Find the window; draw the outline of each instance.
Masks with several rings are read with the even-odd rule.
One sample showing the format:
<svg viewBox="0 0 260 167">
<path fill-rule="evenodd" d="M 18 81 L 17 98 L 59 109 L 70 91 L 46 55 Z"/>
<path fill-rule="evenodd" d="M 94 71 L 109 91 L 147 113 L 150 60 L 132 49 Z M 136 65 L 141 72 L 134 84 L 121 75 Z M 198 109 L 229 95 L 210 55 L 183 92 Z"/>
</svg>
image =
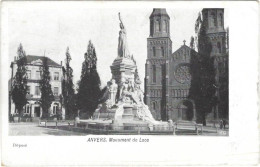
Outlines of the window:
<svg viewBox="0 0 260 167">
<path fill-rule="evenodd" d="M 15 108 L 14 114 L 18 114 L 18 110 L 19 109 Z"/>
<path fill-rule="evenodd" d="M 29 114 L 31 110 L 31 108 L 30 104 L 26 104 L 25 108 L 25 112 L 23 113 L 28 114 Z"/>
<path fill-rule="evenodd" d="M 220 42 L 217 43 L 218 53 L 222 53 L 221 46 Z"/>
<path fill-rule="evenodd" d="M 220 18 L 219 22 L 219 26 L 222 26 L 223 24 L 223 14 L 221 12 L 219 15 L 219 20 Z"/>
<path fill-rule="evenodd" d="M 27 94 L 30 94 L 30 86 L 27 86 Z"/>
<path fill-rule="evenodd" d="M 156 110 L 156 102 L 154 102 L 152 103 L 153 107 L 153 110 Z"/>
<path fill-rule="evenodd" d="M 58 96 L 59 90 L 59 88 L 58 87 L 54 87 L 54 96 Z"/>
<path fill-rule="evenodd" d="M 161 32 L 161 21 L 159 19 L 158 23 L 159 21 L 159 32 Z"/>
<path fill-rule="evenodd" d="M 41 71 L 36 71 L 36 79 L 41 79 Z"/>
<path fill-rule="evenodd" d="M 27 72 L 27 79 L 31 79 L 31 70 L 27 70 L 26 74 Z"/>
<path fill-rule="evenodd" d="M 54 80 L 59 80 L 59 72 L 55 72 L 54 75 Z"/>
<path fill-rule="evenodd" d="M 167 22 L 168 21 L 164 20 L 162 26 L 162 30 L 163 32 L 167 32 L 166 28 L 167 26 Z"/>
<path fill-rule="evenodd" d="M 56 115 L 59 108 L 59 106 L 56 102 L 53 106 L 53 114 Z"/>
<path fill-rule="evenodd" d="M 156 83 L 156 65 L 154 65 L 152 66 L 153 74 L 153 83 Z"/>
<path fill-rule="evenodd" d="M 210 27 L 216 26 L 216 20 L 215 13 L 213 11 L 211 14 L 211 18 L 210 21 L 211 19 L 210 23 Z"/>
<path fill-rule="evenodd" d="M 156 20 L 155 24 L 155 28 L 156 32 L 159 32 L 160 30 L 160 24 L 159 20 Z"/>
<path fill-rule="evenodd" d="M 164 49 L 165 48 L 161 47 L 161 54 L 163 58 L 164 56 Z"/>
<path fill-rule="evenodd" d="M 177 95 L 178 98 L 181 98 L 181 90 L 178 90 Z"/>
<path fill-rule="evenodd" d="M 153 56 L 156 57 L 156 49 L 157 48 L 153 47 Z"/>
<path fill-rule="evenodd" d="M 35 86 L 35 95 L 40 95 L 40 87 L 39 86 Z"/>
</svg>

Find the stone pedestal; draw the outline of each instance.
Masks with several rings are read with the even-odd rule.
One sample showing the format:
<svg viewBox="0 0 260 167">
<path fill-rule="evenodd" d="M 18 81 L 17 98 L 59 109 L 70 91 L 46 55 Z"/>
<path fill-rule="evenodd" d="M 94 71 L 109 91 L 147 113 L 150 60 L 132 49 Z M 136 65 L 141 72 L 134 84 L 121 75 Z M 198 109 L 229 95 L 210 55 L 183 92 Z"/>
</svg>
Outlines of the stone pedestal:
<svg viewBox="0 0 260 167">
<path fill-rule="evenodd" d="M 133 106 L 131 105 L 124 105 L 123 109 L 124 107 L 124 111 L 122 115 L 122 119 L 127 119 L 132 120 L 134 117 L 133 110 Z"/>
<path fill-rule="evenodd" d="M 123 78 L 126 80 L 128 80 L 134 82 L 134 74 L 136 69 L 136 65 L 134 61 L 132 59 L 122 58 L 117 58 L 117 60 L 116 58 L 111 66 L 110 66 L 112 74 L 112 80 L 113 78 L 116 82 L 119 86 Z"/>
</svg>

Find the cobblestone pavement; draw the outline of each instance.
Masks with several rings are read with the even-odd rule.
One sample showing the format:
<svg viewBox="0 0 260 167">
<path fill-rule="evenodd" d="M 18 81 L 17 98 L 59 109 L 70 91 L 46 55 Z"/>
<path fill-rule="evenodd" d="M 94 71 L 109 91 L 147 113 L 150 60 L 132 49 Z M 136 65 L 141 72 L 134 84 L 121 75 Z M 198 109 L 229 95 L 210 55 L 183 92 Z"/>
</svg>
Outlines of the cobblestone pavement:
<svg viewBox="0 0 260 167">
<path fill-rule="evenodd" d="M 12 136 L 83 136 L 88 134 L 76 132 L 64 130 L 51 128 L 38 127 L 38 123 L 9 123 L 9 135 Z"/>
</svg>

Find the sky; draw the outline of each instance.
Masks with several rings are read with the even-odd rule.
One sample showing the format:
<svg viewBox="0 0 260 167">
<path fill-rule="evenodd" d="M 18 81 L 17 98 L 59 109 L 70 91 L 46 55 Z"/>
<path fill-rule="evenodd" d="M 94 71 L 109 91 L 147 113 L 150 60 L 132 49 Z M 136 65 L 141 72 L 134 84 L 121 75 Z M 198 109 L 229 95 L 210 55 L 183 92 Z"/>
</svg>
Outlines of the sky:
<svg viewBox="0 0 260 167">
<path fill-rule="evenodd" d="M 8 6 L 7 18 L 8 16 L 8 38 L 9 64 L 14 60 L 14 56 L 17 56 L 17 48 L 21 42 L 27 55 L 31 55 L 46 56 L 58 63 L 62 62 L 64 63 L 66 48 L 69 47 L 72 59 L 71 64 L 74 76 L 74 84 L 80 79 L 81 69 L 84 58 L 84 53 L 86 52 L 89 40 L 93 42 L 97 55 L 97 69 L 99 73 L 102 85 L 105 86 L 107 82 L 112 77 L 110 67 L 113 61 L 117 56 L 117 51 L 119 31 L 119 25 L 118 12 L 120 12 L 126 28 L 129 51 L 133 55 L 137 62 L 137 66 L 141 80 L 143 81 L 145 70 L 145 64 L 147 56 L 147 39 L 149 36 L 149 17 L 153 9 L 152 7 L 142 8 L 135 8 L 89 7 L 87 3 L 68 3 L 62 6 L 58 5 L 52 5 L 37 3 L 22 3 L 24 4 Z M 187 40 L 186 44 L 189 44 L 190 38 L 194 33 L 194 27 L 195 21 L 201 8 L 188 9 L 178 8 L 166 8 L 167 12 L 170 17 L 170 31 L 172 43 L 172 50 L 173 52 L 183 45 L 183 40 Z"/>
</svg>

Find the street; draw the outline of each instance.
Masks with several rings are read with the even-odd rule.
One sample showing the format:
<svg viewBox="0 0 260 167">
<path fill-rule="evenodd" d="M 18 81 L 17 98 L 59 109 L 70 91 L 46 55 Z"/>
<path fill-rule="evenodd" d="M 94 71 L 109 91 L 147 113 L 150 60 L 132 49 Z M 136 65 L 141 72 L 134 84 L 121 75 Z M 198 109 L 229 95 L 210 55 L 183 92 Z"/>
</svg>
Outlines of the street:
<svg viewBox="0 0 260 167">
<path fill-rule="evenodd" d="M 88 134 L 76 132 L 64 130 L 51 128 L 39 127 L 38 128 L 38 123 L 9 123 L 9 135 L 12 136 L 83 136 Z"/>
<path fill-rule="evenodd" d="M 85 132 L 77 132 L 68 130 L 68 128 L 60 127 L 59 126 L 57 130 L 55 127 L 55 126 L 45 128 L 44 126 L 38 126 L 38 123 L 27 123 L 24 122 L 20 123 L 9 123 L 9 135 L 12 136 L 84 136 L 89 134 Z M 199 136 L 228 136 L 229 134 L 228 130 L 221 130 L 219 128 L 217 132 L 216 129 L 211 127 L 207 127 L 203 126 L 203 134 L 200 133 Z M 175 135 L 187 135 L 187 132 L 184 130 L 178 130 L 177 134 Z"/>
</svg>

